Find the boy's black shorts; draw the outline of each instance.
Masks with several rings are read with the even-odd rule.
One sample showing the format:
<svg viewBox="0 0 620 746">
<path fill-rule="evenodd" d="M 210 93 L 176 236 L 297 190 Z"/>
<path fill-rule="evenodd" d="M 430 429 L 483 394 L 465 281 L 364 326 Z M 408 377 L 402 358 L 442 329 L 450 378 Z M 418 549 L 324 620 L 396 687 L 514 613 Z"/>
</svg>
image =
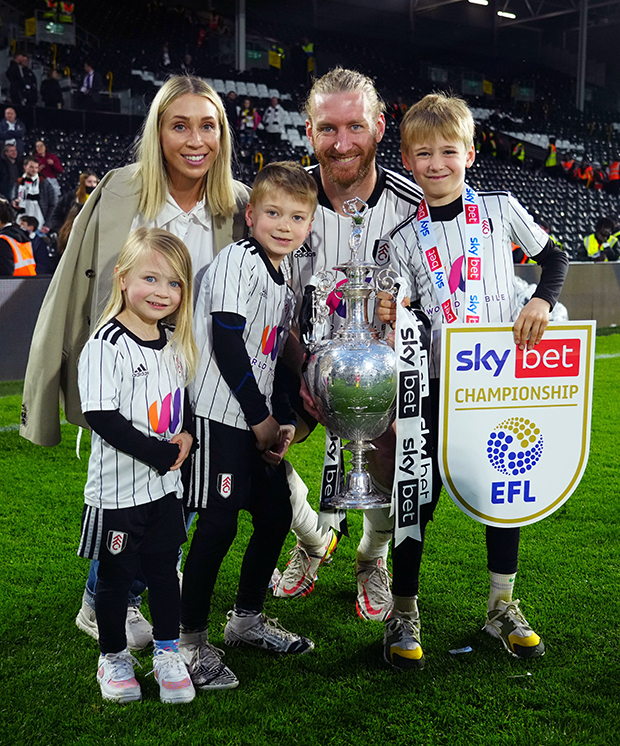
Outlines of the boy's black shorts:
<svg viewBox="0 0 620 746">
<path fill-rule="evenodd" d="M 161 498 L 149 503 L 122 509 L 104 509 L 85 505 L 82 518 L 81 539 L 77 555 L 85 558 L 113 562 L 122 562 L 126 557 L 136 554 L 153 554 L 179 547 L 187 538 L 182 502 L 175 493 L 170 493 Z"/>
</svg>

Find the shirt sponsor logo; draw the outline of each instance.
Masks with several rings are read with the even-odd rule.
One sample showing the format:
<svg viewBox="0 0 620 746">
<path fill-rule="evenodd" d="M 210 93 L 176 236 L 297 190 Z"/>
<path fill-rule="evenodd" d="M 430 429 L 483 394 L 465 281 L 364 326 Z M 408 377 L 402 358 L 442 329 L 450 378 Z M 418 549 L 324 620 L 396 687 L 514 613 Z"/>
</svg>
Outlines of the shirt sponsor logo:
<svg viewBox="0 0 620 746">
<path fill-rule="evenodd" d="M 175 433 L 181 421 L 182 397 L 181 389 L 178 387 L 173 396 L 170 392 L 163 400 L 159 408 L 157 400 L 151 404 L 148 411 L 150 425 L 153 431 L 159 434 L 165 433 L 168 429 L 171 433 Z"/>
</svg>

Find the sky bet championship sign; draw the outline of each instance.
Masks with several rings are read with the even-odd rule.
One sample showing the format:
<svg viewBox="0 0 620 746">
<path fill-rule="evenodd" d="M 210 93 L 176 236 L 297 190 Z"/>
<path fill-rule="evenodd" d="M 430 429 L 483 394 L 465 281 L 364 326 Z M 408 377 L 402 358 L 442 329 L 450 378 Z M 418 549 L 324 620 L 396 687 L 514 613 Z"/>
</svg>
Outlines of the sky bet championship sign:
<svg viewBox="0 0 620 746">
<path fill-rule="evenodd" d="M 485 524 L 501 527 L 521 526 L 541 520 L 559 508 L 575 490 L 586 467 L 589 450 L 595 332 L 595 321 L 549 325 L 541 342 L 532 350 L 520 351 L 514 343 L 512 325 L 504 324 L 490 327 L 447 325 L 443 327 L 439 449 L 439 463 L 444 485 L 457 506 L 473 518 Z"/>
</svg>

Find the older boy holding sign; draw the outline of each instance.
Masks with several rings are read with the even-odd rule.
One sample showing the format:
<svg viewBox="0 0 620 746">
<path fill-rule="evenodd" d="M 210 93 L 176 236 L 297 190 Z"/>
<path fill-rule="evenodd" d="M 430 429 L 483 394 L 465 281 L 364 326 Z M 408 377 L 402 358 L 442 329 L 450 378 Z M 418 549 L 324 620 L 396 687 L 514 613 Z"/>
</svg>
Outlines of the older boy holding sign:
<svg viewBox="0 0 620 746">
<path fill-rule="evenodd" d="M 531 349 L 540 342 L 565 278 L 568 262 L 513 196 L 506 192 L 477 193 L 465 184 L 465 171 L 475 160 L 473 117 L 464 101 L 434 93 L 425 97 L 408 111 L 401 124 L 403 162 L 425 194 L 418 211 L 390 232 L 392 266 L 411 284 L 411 298 L 431 319 L 432 335 L 429 369 L 433 443 L 430 450 L 434 458 L 432 500 L 417 505 L 418 540 L 396 524 L 393 557 L 394 612 L 385 625 L 384 659 L 399 669 L 420 668 L 425 664 L 420 641 L 420 620 L 417 605 L 419 574 L 425 527 L 434 512 L 441 486 L 436 455 L 441 339 L 442 324 L 514 322 L 514 341 L 520 350 Z M 487 526 L 486 536 L 490 589 L 485 630 L 502 641 L 509 653 L 526 659 L 544 654 L 544 643 L 528 624 L 512 596 L 518 561 L 519 527 L 499 528 Z M 518 313 L 511 253 L 511 239 L 520 245 L 526 254 L 543 267 L 541 280 L 530 302 Z M 396 320 L 396 304 L 385 297 L 378 315 L 383 322 Z M 404 327 L 397 321 L 397 334 Z"/>
</svg>

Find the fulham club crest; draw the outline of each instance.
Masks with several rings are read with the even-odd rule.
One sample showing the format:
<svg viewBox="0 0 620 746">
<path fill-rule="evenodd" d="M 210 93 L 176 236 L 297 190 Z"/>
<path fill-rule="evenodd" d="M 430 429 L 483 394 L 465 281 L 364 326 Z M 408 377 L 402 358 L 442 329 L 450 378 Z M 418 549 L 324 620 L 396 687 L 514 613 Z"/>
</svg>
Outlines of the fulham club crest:
<svg viewBox="0 0 620 746">
<path fill-rule="evenodd" d="M 220 473 L 218 475 L 217 486 L 218 492 L 223 498 L 227 498 L 231 495 L 233 487 L 233 475 L 229 473 Z"/>
<path fill-rule="evenodd" d="M 128 534 L 124 532 L 109 530 L 107 538 L 107 548 L 112 555 L 116 555 L 122 552 L 125 548 L 127 544 Z"/>
</svg>

